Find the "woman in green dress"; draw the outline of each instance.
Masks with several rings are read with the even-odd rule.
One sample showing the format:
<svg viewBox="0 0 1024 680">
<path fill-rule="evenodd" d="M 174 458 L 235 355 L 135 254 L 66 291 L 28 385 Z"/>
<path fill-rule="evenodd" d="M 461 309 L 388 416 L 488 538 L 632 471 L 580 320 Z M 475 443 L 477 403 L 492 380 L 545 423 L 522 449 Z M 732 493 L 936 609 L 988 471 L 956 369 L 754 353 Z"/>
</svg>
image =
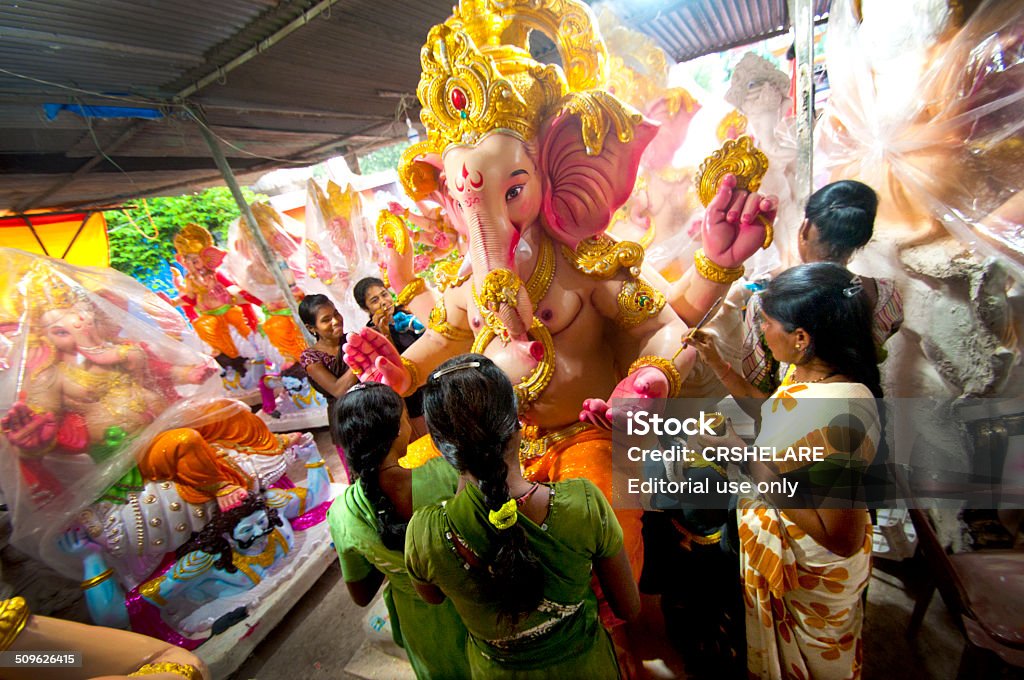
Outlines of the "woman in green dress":
<svg viewBox="0 0 1024 680">
<path fill-rule="evenodd" d="M 378 383 L 359 383 L 337 402 L 335 419 L 338 439 L 356 479 L 332 504 L 327 516 L 331 535 L 340 559 L 343 576 L 352 599 L 361 607 L 369 604 L 386 578 L 383 598 L 389 610 L 394 640 L 405 649 L 418 679 L 457 679 L 470 677 L 465 650 L 466 630 L 452 603 L 432 607 L 417 596 L 407 573 L 402 552 L 405 541 L 406 526 L 415 509 L 428 506 L 455 495 L 459 475 L 442 459 L 434 459 L 413 471 L 398 465 L 409 443 L 411 428 L 402 398 L 386 386 Z"/>
<path fill-rule="evenodd" d="M 446 361 L 431 375 L 424 388 L 424 413 L 432 439 L 444 458 L 462 474 L 463 486 L 447 503 L 419 508 L 408 525 L 406 536 L 406 564 L 416 590 L 430 603 L 452 602 L 469 630 L 466 651 L 473 678 L 538 678 L 561 677 L 618 678 L 619 670 L 611 639 L 601 624 L 591 581 L 594 573 L 615 615 L 629 622 L 639 613 L 639 596 L 623 546 L 621 527 L 604 495 L 586 478 L 543 485 L 524 480 L 518 462 L 520 430 L 513 387 L 505 374 L 483 355 L 468 354 Z"/>
</svg>

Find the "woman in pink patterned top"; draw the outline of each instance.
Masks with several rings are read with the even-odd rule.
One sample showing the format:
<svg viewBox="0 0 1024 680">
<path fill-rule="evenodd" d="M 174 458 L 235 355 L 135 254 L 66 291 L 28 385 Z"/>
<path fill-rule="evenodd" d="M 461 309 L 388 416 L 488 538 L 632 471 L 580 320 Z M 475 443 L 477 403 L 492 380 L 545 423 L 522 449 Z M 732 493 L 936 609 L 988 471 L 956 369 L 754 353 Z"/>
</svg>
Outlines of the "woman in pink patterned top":
<svg viewBox="0 0 1024 680">
<path fill-rule="evenodd" d="M 329 427 L 334 445 L 338 446 L 335 436 L 335 401 L 359 381 L 341 359 L 341 344 L 344 337 L 344 321 L 332 302 L 324 294 L 307 295 L 299 305 L 300 318 L 316 339 L 316 343 L 301 354 L 300 363 L 305 370 L 311 385 L 327 399 Z M 347 463 L 343 452 L 338 448 L 339 454 L 348 474 Z"/>
</svg>

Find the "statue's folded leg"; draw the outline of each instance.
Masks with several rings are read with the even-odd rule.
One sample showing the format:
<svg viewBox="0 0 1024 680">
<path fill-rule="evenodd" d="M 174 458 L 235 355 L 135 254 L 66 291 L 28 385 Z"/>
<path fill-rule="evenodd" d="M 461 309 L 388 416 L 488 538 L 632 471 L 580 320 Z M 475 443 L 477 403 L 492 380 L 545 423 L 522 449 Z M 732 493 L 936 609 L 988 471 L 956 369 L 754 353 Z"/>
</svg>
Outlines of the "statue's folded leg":
<svg viewBox="0 0 1024 680">
<path fill-rule="evenodd" d="M 200 339 L 222 354 L 233 359 L 239 356 L 238 350 L 230 334 L 228 321 L 221 315 L 201 314 L 191 323 Z"/>
<path fill-rule="evenodd" d="M 289 316 L 271 314 L 263 323 L 262 328 L 273 346 L 280 352 L 286 361 L 293 362 L 297 361 L 306 347 L 306 343 L 293 319 Z"/>
<path fill-rule="evenodd" d="M 285 448 L 282 440 L 271 432 L 264 421 L 253 413 L 248 406 L 238 401 L 222 399 L 213 402 L 205 407 L 207 415 L 206 421 L 194 427 L 207 441 L 219 443 L 238 452 L 270 456 L 282 454 Z"/>
<path fill-rule="evenodd" d="M 239 334 L 244 338 L 248 337 L 252 330 L 246 322 L 245 315 L 239 307 L 235 306 L 229 309 L 224 315 L 225 320 L 234 327 Z"/>
<path fill-rule="evenodd" d="M 587 478 L 596 485 L 611 503 L 612 497 L 612 432 L 591 427 L 551 445 L 542 457 L 529 461 L 524 470 L 526 479 L 543 482 L 550 481 L 554 482 L 576 478 Z M 624 545 L 635 579 L 639 580 L 643 565 L 642 510 L 623 509 L 614 511 L 623 531 Z"/>
<path fill-rule="evenodd" d="M 237 451 L 261 455 L 278 455 L 284 451 L 283 443 L 267 428 L 265 423 L 241 403 L 228 400 L 219 400 L 206 407 L 211 420 L 193 428 L 179 428 L 163 432 L 156 436 L 139 463 L 139 470 L 145 478 L 153 480 L 171 480 L 176 482 L 180 496 L 187 502 L 199 504 L 213 500 L 227 489 L 238 487 L 247 488 L 251 481 L 232 465 L 212 444 L 217 443 Z"/>
</svg>

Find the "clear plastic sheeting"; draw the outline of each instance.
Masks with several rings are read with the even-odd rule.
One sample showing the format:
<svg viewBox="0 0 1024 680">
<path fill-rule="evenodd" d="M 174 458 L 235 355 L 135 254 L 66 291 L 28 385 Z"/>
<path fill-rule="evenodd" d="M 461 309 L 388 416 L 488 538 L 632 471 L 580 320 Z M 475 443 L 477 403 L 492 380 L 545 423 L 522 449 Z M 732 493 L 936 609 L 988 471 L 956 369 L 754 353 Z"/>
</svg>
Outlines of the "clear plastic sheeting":
<svg viewBox="0 0 1024 680">
<path fill-rule="evenodd" d="M 185 320 L 168 304 L 133 279 L 109 269 L 74 267 L 64 262 L 11 249 L 0 249 L 4 268 L 0 275 L 0 410 L 0 486 L 12 515 L 13 543 L 73 577 L 80 577 L 79 559 L 64 555 L 56 544 L 59 537 L 90 506 L 106 498 L 116 498 L 120 489 L 139 485 L 139 465 L 160 434 L 170 432 L 182 446 L 192 435 L 185 429 L 222 421 L 224 410 L 237 410 L 237 402 L 216 398 L 221 392 L 217 366 L 209 356 L 196 351 L 184 342 L 192 332 Z"/>
<path fill-rule="evenodd" d="M 379 256 L 374 247 L 376 240 L 371 222 L 376 212 L 364 197 L 348 184 L 344 188 L 328 180 L 326 192 L 311 178 L 307 185 L 307 200 L 305 216 L 306 281 L 304 285 L 305 293 L 324 293 L 333 300 L 343 316 L 347 331 L 364 325 L 366 314 L 359 309 L 351 295 L 351 289 L 358 280 L 366 276 L 380 276 L 378 265 Z"/>
<path fill-rule="evenodd" d="M 985 254 L 1004 258 L 1019 279 L 1024 275 L 1024 200 L 1018 192 L 1024 182 L 1024 14 L 1024 3 L 986 0 L 972 12 L 962 4 L 933 0 L 912 0 L 896 3 L 885 0 L 836 0 L 832 3 L 826 49 L 832 95 L 816 130 L 816 185 L 843 178 L 859 179 L 876 188 L 881 197 L 878 235 L 906 246 L 931 240 L 943 227 L 967 245 Z"/>
<path fill-rule="evenodd" d="M 226 266 L 231 279 L 242 288 L 257 297 L 264 303 L 279 303 L 284 306 L 284 296 L 258 249 L 250 230 L 243 228 L 240 220 L 236 220 L 229 226 L 228 235 Z M 303 247 L 303 225 L 296 220 L 279 213 L 268 204 L 257 202 L 250 206 L 261 232 L 273 252 L 287 267 L 290 274 L 284 277 L 292 283 L 301 283 L 305 267 L 305 253 Z"/>
</svg>

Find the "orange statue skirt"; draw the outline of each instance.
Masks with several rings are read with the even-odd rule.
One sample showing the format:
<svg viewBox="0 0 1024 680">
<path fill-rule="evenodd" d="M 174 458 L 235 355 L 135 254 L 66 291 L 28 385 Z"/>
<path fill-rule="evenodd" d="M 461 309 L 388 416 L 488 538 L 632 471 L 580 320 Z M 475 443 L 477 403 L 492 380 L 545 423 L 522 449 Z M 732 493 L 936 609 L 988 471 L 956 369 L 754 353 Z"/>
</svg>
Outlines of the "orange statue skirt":
<svg viewBox="0 0 1024 680">
<path fill-rule="evenodd" d="M 241 337 L 247 337 L 251 331 L 245 320 L 245 316 L 239 307 L 231 306 L 224 314 L 216 315 L 201 313 L 192 323 L 193 327 L 200 338 L 216 351 L 233 359 L 239 357 L 239 352 L 230 334 L 230 328 L 234 327 Z"/>
<path fill-rule="evenodd" d="M 280 455 L 284 450 L 283 444 L 247 406 L 239 402 L 225 399 L 212 402 L 204 407 L 204 414 L 211 416 L 209 422 L 190 428 L 177 428 L 163 432 L 156 436 L 138 464 L 139 470 L 143 477 L 150 480 L 173 480 L 180 495 L 187 503 L 201 504 L 215 499 L 221 489 L 230 486 L 248 487 L 251 480 L 233 466 L 219 447 L 223 447 L 244 453 L 263 455 Z"/>
<path fill-rule="evenodd" d="M 307 344 L 292 316 L 274 315 L 268 315 L 262 326 L 263 330 L 271 344 L 279 351 L 286 362 L 293 363 L 298 361 L 303 351 L 307 348 Z"/>
</svg>

